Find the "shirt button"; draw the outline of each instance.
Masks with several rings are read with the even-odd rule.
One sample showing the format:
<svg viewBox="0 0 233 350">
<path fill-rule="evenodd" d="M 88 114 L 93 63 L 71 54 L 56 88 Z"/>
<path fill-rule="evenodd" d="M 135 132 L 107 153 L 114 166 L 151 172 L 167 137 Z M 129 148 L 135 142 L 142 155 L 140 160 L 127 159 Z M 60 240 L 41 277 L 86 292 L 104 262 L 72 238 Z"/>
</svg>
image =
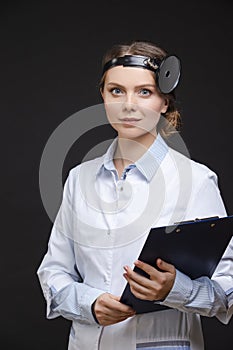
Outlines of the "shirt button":
<svg viewBox="0 0 233 350">
<path fill-rule="evenodd" d="M 117 187 L 118 191 L 123 191 L 124 187 L 123 189 L 123 185 L 122 181 L 120 181 L 117 183 Z"/>
</svg>

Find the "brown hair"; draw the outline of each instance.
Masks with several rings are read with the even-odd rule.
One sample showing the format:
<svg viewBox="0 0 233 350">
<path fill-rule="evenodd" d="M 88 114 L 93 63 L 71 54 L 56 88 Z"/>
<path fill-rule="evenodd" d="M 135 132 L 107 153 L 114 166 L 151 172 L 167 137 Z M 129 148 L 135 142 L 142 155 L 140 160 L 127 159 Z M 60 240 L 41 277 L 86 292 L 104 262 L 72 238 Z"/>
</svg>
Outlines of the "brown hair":
<svg viewBox="0 0 233 350">
<path fill-rule="evenodd" d="M 134 55 L 141 55 L 146 56 L 152 58 L 157 58 L 161 60 L 167 56 L 167 52 L 162 48 L 149 41 L 134 41 L 129 44 L 115 44 L 107 51 L 103 57 L 102 62 L 102 67 L 109 61 L 114 58 L 122 56 L 129 54 Z M 180 128 L 181 122 L 181 118 L 180 113 L 177 108 L 175 104 L 175 96 L 174 92 L 167 94 L 163 94 L 159 91 L 157 92 L 167 100 L 168 106 L 167 111 L 162 115 L 166 118 L 161 118 L 157 126 L 157 130 L 161 133 L 162 136 L 166 137 L 172 134 Z M 99 86 L 102 91 L 104 87 L 106 71 L 101 78 Z"/>
</svg>

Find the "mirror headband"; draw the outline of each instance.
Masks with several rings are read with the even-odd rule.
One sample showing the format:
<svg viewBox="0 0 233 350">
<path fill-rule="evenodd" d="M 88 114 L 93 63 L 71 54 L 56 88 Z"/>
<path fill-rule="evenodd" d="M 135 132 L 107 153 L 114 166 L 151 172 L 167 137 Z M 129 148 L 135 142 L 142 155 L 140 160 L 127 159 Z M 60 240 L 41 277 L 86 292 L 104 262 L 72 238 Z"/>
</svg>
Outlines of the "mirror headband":
<svg viewBox="0 0 233 350">
<path fill-rule="evenodd" d="M 156 76 L 156 82 L 159 89 L 162 93 L 166 94 L 170 93 L 175 89 L 178 84 L 180 77 L 181 66 L 180 61 L 178 57 L 174 55 L 170 55 L 161 60 L 155 58 L 151 58 L 146 56 L 134 55 L 127 55 L 114 58 L 105 63 L 103 70 L 102 75 L 108 70 L 116 66 L 131 67 L 141 67 L 150 70 L 154 72 Z"/>
</svg>

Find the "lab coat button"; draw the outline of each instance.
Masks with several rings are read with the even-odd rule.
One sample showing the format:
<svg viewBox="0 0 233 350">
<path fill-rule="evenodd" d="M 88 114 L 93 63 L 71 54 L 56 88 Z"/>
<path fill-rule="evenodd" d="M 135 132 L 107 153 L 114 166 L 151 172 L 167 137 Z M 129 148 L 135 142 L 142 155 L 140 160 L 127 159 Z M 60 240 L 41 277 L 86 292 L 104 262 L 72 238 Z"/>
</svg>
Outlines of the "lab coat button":
<svg viewBox="0 0 233 350">
<path fill-rule="evenodd" d="M 118 191 L 123 191 L 124 187 L 123 189 L 123 182 L 122 181 L 118 181 L 117 186 Z"/>
</svg>

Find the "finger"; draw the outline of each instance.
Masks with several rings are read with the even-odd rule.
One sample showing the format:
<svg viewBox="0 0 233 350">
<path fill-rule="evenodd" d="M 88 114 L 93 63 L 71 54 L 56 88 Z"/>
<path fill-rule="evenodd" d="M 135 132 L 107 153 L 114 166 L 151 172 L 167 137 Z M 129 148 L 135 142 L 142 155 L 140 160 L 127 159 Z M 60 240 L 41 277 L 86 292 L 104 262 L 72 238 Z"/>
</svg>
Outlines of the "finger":
<svg viewBox="0 0 233 350">
<path fill-rule="evenodd" d="M 134 316 L 132 315 L 116 315 L 115 313 L 111 313 L 109 312 L 107 313 L 100 313 L 98 316 L 98 320 L 101 325 L 106 326 L 108 325 L 117 323 L 122 321 L 128 318 Z"/>
<path fill-rule="evenodd" d="M 127 312 L 121 310 L 117 309 L 114 308 L 114 303 L 115 303 L 119 304 L 120 308 L 127 309 L 128 309 L 128 306 L 124 305 L 119 302 L 114 300 L 111 296 L 111 295 L 106 293 L 106 294 L 98 298 L 97 299 L 94 310 L 95 310 L 95 314 L 98 320 L 101 325 L 107 325 L 107 323 L 111 324 L 119 322 L 122 320 L 135 315 L 135 313 L 133 309 L 129 307 L 131 311 Z"/>
<path fill-rule="evenodd" d="M 102 319 L 101 321 L 101 325 L 106 326 L 118 323 L 123 321 L 127 319 L 128 318 L 130 317 L 127 316 L 123 316 L 125 317 L 120 317 L 116 318 L 115 316 L 115 318 L 111 317 L 112 318 L 107 317 Z"/>
<path fill-rule="evenodd" d="M 112 311 L 116 312 L 120 314 L 129 315 L 134 314 L 135 312 L 132 307 L 131 307 L 120 302 L 120 297 L 109 294 L 108 304 L 107 302 L 106 306 Z"/>
<path fill-rule="evenodd" d="M 147 273 L 148 276 L 149 274 L 149 277 L 153 276 L 155 280 L 156 279 L 159 278 L 160 274 L 160 272 L 154 267 L 148 264 L 138 260 L 134 262 L 135 266 Z M 145 277 L 138 274 L 140 276 L 146 279 L 144 280 L 147 281 L 148 281 L 148 278 Z"/>
<path fill-rule="evenodd" d="M 149 300 L 149 298 L 143 294 L 132 289 L 131 290 L 131 291 L 135 297 L 141 300 Z"/>
<path fill-rule="evenodd" d="M 126 275 L 125 277 L 127 280 L 130 286 L 131 292 L 137 297 L 141 299 L 147 299 L 150 293 L 150 289 L 147 288 L 139 284 L 135 281 L 131 279 Z M 151 281 L 150 282 L 151 284 Z"/>
<path fill-rule="evenodd" d="M 146 288 L 150 288 L 151 284 L 151 280 L 149 278 L 145 277 L 134 271 L 132 269 L 128 267 L 126 271 L 128 272 L 125 275 L 125 277 L 129 279 L 130 281 L 134 281 L 135 282 L 139 285 Z"/>
<path fill-rule="evenodd" d="M 121 307 L 121 311 L 123 310 L 122 305 L 124 306 L 124 310 L 126 313 L 130 313 L 130 315 L 133 311 L 133 313 L 135 312 L 132 307 L 131 307 L 120 302 L 121 297 L 119 296 L 117 296 L 110 294 L 110 297 L 116 301 L 120 303 L 115 305 L 119 307 Z"/>
<path fill-rule="evenodd" d="M 151 276 L 158 277 L 159 279 L 160 274 L 162 273 L 152 266 L 141 261 L 137 260 L 134 264 L 139 268 L 146 272 L 147 274 Z M 158 268 L 164 272 L 167 272 L 174 273 L 175 269 L 175 267 L 159 258 L 158 258 L 156 262 Z"/>
<path fill-rule="evenodd" d="M 118 322 L 133 316 L 134 315 L 117 315 L 113 313 L 114 314 L 108 313 L 106 314 L 102 314 L 101 317 L 102 321 L 114 323 L 112 322 Z"/>
<path fill-rule="evenodd" d="M 164 261 L 160 258 L 158 258 L 156 264 L 157 262 L 157 266 L 163 271 L 167 272 L 174 273 L 175 268 L 174 265 L 171 264 Z"/>
<path fill-rule="evenodd" d="M 111 295 L 111 298 L 117 301 L 120 301 L 120 297 L 119 296 Z"/>
<path fill-rule="evenodd" d="M 126 266 L 124 268 L 126 272 L 125 278 L 126 277 L 130 278 L 129 279 L 134 281 L 142 286 L 147 287 L 147 289 L 150 285 L 150 280 L 146 277 L 142 276 L 136 272 L 131 269 L 130 267 Z"/>
</svg>

